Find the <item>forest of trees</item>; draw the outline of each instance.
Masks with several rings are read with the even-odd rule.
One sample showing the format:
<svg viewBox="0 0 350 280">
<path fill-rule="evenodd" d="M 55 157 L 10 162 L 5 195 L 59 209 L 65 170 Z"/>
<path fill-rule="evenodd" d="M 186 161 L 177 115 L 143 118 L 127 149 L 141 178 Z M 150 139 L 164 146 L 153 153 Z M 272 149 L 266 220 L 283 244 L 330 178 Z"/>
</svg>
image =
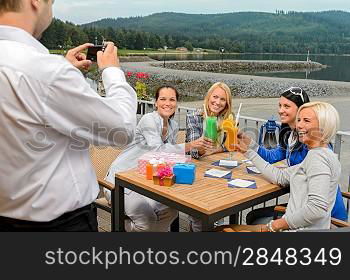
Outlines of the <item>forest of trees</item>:
<svg viewBox="0 0 350 280">
<path fill-rule="evenodd" d="M 95 43 L 101 44 L 102 40 L 113 41 L 120 48 L 141 50 L 145 48 L 150 49 L 157 49 L 164 46 L 173 47 L 177 46 L 190 45 L 190 43 L 183 40 L 179 40 L 175 41 L 171 36 L 160 36 L 153 33 L 131 30 L 121 29 L 117 29 L 110 27 L 106 28 L 88 27 L 81 27 L 68 22 L 64 22 L 58 19 L 54 19 L 50 27 L 46 30 L 41 39 L 41 41 L 47 48 L 52 49 L 68 48 L 88 42 Z"/>
<path fill-rule="evenodd" d="M 229 52 L 276 53 L 304 53 L 308 50 L 312 53 L 337 54 L 350 54 L 350 13 L 339 11 L 315 12 L 302 13 L 298 12 L 277 10 L 276 13 L 245 12 L 207 15 L 202 14 L 160 13 L 144 17 L 136 17 L 112 19 L 108 18 L 81 26 L 55 19 L 41 40 L 44 45 L 51 49 L 72 47 L 87 42 L 95 43 L 95 37 L 101 43 L 102 38 L 116 42 L 119 48 L 134 49 L 158 49 L 166 45 L 170 48 L 185 47 L 192 51 L 193 47 L 218 50 L 222 46 Z"/>
</svg>

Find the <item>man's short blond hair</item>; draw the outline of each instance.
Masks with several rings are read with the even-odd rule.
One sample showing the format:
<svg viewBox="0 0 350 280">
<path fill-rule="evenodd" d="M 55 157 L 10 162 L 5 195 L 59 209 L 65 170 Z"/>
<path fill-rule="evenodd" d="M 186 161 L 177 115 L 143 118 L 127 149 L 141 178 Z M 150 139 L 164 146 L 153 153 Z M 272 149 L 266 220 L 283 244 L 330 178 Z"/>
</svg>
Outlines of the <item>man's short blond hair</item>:
<svg viewBox="0 0 350 280">
<path fill-rule="evenodd" d="M 18 12 L 20 9 L 22 4 L 22 0 L 0 0 L 0 14 L 6 12 Z"/>
<path fill-rule="evenodd" d="M 22 4 L 22 0 L 0 0 L 0 14 L 4 13 L 5 12 L 19 12 L 21 8 Z M 47 2 L 50 0 L 45 0 L 43 1 Z"/>
<path fill-rule="evenodd" d="M 300 111 L 306 108 L 311 108 L 315 113 L 318 119 L 319 124 L 319 128 L 322 134 L 321 139 L 321 143 L 330 143 L 332 139 L 336 134 L 338 130 L 339 126 L 339 115 L 336 109 L 329 103 L 316 101 L 317 102 L 312 102 L 306 103 L 299 108 L 297 115 L 297 121 L 299 117 Z"/>
</svg>

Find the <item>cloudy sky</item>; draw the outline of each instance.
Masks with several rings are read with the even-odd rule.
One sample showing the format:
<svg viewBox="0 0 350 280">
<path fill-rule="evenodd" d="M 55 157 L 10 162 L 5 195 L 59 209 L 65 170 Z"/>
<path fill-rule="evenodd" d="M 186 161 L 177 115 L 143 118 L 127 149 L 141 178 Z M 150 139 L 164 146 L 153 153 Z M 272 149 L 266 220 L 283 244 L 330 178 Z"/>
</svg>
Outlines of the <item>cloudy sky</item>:
<svg viewBox="0 0 350 280">
<path fill-rule="evenodd" d="M 56 0 L 54 6 L 54 16 L 62 20 L 67 20 L 77 24 L 85 23 L 107 17 L 111 18 L 137 16 L 143 16 L 159 12 L 179 12 L 200 14 L 221 13 L 243 11 L 256 11 L 273 12 L 277 9 L 300 11 L 312 11 L 339 10 L 350 11 L 350 0 L 256 0 L 122 0 Z"/>
</svg>

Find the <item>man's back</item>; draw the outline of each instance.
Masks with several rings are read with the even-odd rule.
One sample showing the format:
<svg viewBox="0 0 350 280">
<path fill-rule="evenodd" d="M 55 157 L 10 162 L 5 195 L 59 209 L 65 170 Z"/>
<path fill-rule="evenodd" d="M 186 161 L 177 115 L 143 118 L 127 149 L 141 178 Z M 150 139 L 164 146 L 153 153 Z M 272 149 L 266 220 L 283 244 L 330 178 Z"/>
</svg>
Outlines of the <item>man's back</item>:
<svg viewBox="0 0 350 280">
<path fill-rule="evenodd" d="M 71 211 L 90 203 L 97 197 L 98 189 L 96 178 L 89 159 L 88 148 L 90 143 L 104 145 L 113 144 L 113 135 L 107 136 L 105 131 L 118 126 L 125 135 L 125 143 L 130 142 L 132 132 L 125 127 L 133 128 L 136 100 L 134 96 L 130 99 L 130 95 L 133 91 L 122 76 L 122 72 L 117 69 L 105 69 L 107 76 L 108 72 L 117 71 L 114 75 L 120 75 L 120 91 L 116 97 L 111 97 L 109 107 L 106 99 L 101 98 L 88 86 L 79 70 L 74 67 L 63 57 L 53 55 L 29 34 L 18 28 L 0 26 L 0 86 L 1 90 L 0 103 L 0 136 L 2 140 L 0 147 L 1 160 L 0 169 L 0 216 L 32 221 L 49 221 L 58 217 L 67 211 Z M 106 76 L 108 89 L 114 86 L 112 78 Z M 129 116 L 129 121 L 118 117 L 122 115 Z M 104 120 L 100 115 L 105 115 Z"/>
</svg>

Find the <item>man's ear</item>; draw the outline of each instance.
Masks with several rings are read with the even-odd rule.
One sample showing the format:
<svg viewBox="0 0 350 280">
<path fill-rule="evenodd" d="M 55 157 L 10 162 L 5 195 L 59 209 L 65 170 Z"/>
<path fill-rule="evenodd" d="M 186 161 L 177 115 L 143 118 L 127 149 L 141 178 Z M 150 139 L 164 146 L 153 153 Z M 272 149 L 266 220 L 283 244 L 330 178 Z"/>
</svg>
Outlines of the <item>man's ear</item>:
<svg viewBox="0 0 350 280">
<path fill-rule="evenodd" d="M 41 0 L 31 0 L 31 5 L 34 9 L 38 10 L 36 9 L 40 9 L 39 8 L 41 4 L 41 2 L 40 4 Z"/>
</svg>

